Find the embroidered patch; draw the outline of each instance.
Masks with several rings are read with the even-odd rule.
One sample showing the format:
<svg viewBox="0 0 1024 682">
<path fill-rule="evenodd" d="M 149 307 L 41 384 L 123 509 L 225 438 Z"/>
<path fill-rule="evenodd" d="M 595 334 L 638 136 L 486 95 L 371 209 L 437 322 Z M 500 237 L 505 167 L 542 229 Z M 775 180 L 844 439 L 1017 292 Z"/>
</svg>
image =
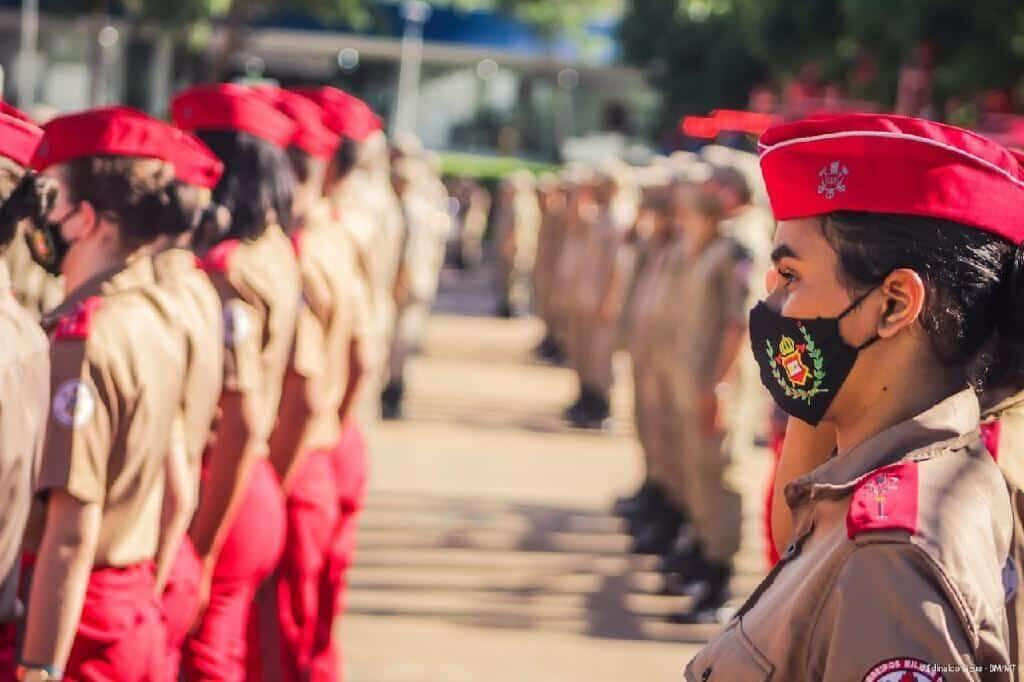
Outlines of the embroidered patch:
<svg viewBox="0 0 1024 682">
<path fill-rule="evenodd" d="M 845 182 L 849 174 L 849 169 L 838 161 L 835 161 L 830 164 L 819 171 L 819 176 L 820 182 L 816 192 L 820 195 L 824 195 L 826 199 L 830 200 L 834 199 L 837 193 L 845 193 L 847 189 Z"/>
<path fill-rule="evenodd" d="M 224 341 L 226 346 L 232 347 L 238 342 L 245 340 L 252 332 L 253 324 L 247 311 L 237 305 L 233 302 L 229 302 L 223 309 L 224 337 Z"/>
<path fill-rule="evenodd" d="M 773 347 L 771 341 L 767 341 L 767 351 L 772 375 L 785 392 L 787 396 L 810 404 L 814 397 L 829 391 L 823 385 L 826 375 L 822 353 L 805 326 L 801 324 L 799 328 L 803 337 L 803 343 L 798 343 L 788 336 L 784 336 L 780 339 L 777 352 Z M 804 388 L 810 380 L 812 386 Z M 786 376 L 781 375 L 784 370 Z"/>
<path fill-rule="evenodd" d="M 936 665 L 926 663 L 918 659 L 906 658 L 885 660 L 871 669 L 863 679 L 863 682 L 944 682 L 944 677 Z"/>
<path fill-rule="evenodd" d="M 89 422 L 95 411 L 95 400 L 90 389 L 78 379 L 70 379 L 59 386 L 54 396 L 52 406 L 53 415 L 60 424 L 70 428 L 78 428 Z"/>
<path fill-rule="evenodd" d="M 848 537 L 853 538 L 864 532 L 887 530 L 905 530 L 913 534 L 917 532 L 918 501 L 918 466 L 916 462 L 904 462 L 879 469 L 863 477 L 858 483 L 853 493 L 847 517 L 847 527 Z"/>
<path fill-rule="evenodd" d="M 54 340 L 85 340 L 90 334 L 93 316 L 103 306 L 103 299 L 99 297 L 90 297 L 77 304 L 72 312 L 60 319 L 54 330 Z"/>
</svg>

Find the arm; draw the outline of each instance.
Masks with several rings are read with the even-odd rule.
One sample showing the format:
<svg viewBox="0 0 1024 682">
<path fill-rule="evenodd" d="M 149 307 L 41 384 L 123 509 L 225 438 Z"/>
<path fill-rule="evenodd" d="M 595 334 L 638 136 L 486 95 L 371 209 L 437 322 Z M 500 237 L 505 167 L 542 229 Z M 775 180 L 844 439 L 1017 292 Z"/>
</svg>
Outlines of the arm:
<svg viewBox="0 0 1024 682">
<path fill-rule="evenodd" d="M 784 493 L 786 485 L 816 468 L 826 461 L 835 448 L 835 432 L 831 426 L 825 425 L 813 427 L 798 419 L 789 418 L 785 437 L 773 487 L 773 498 L 771 512 L 771 529 L 776 548 L 781 552 L 789 542 L 793 531 L 793 521 Z"/>
<path fill-rule="evenodd" d="M 100 532 L 101 510 L 99 503 L 83 503 L 63 490 L 55 489 L 50 492 L 47 506 L 46 525 L 34 573 L 30 596 L 22 658 L 26 663 L 64 667 L 68 658 L 78 625 Z"/>
<path fill-rule="evenodd" d="M 358 337 L 353 337 L 349 345 L 348 375 L 346 379 L 346 386 L 338 412 L 339 421 L 344 425 L 351 414 L 352 410 L 364 381 L 367 371 L 366 362 L 361 347 L 361 342 Z"/>
<path fill-rule="evenodd" d="M 302 446 L 315 409 L 310 398 L 310 381 L 300 374 L 291 365 L 285 376 L 277 423 L 269 442 L 271 463 L 278 475 L 283 491 L 287 494 L 305 456 Z"/>
<path fill-rule="evenodd" d="M 262 444 L 253 428 L 252 406 L 248 405 L 249 399 L 245 393 L 225 389 L 220 400 L 220 415 L 214 440 L 209 447 L 207 477 L 201 489 L 196 513 L 189 530 L 189 534 L 203 563 L 206 577 L 210 576 L 228 531 L 244 495 L 252 465 L 261 453 Z"/>
<path fill-rule="evenodd" d="M 196 482 L 193 478 L 194 474 L 190 469 L 185 441 L 183 417 L 180 413 L 173 423 L 171 443 L 165 464 L 165 478 L 164 495 L 161 519 L 161 529 L 156 558 L 156 595 L 162 594 L 182 540 L 188 528 L 196 503 Z"/>
</svg>

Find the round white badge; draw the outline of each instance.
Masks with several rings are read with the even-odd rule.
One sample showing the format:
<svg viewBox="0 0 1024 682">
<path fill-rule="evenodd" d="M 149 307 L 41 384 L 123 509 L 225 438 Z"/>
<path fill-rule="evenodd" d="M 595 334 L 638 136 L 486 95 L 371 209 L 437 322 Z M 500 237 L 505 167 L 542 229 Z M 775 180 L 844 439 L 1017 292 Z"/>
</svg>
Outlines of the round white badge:
<svg viewBox="0 0 1024 682">
<path fill-rule="evenodd" d="M 878 664 L 864 677 L 864 682 L 943 682 L 945 678 L 940 667 L 917 659 L 907 658 L 891 659 Z"/>
<path fill-rule="evenodd" d="M 58 387 L 53 399 L 53 413 L 58 422 L 67 427 L 76 428 L 82 426 L 90 421 L 95 411 L 95 399 L 89 387 L 76 379 L 72 379 L 65 382 Z"/>
<path fill-rule="evenodd" d="M 237 342 L 245 340 L 252 332 L 252 323 L 247 311 L 230 301 L 225 307 L 223 311 L 224 319 L 224 336 L 225 344 L 229 346 L 234 346 Z"/>
</svg>

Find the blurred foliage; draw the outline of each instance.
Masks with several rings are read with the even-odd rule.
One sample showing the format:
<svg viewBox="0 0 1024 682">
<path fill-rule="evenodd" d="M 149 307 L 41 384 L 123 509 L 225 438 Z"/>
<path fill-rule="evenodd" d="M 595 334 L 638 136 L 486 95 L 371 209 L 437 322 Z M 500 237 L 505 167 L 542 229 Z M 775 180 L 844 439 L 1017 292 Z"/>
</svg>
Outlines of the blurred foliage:
<svg viewBox="0 0 1024 682">
<path fill-rule="evenodd" d="M 977 3 L 960 0 L 632 0 L 626 9 L 620 35 L 627 61 L 648 68 L 656 84 L 663 90 L 671 117 L 688 112 L 705 112 L 712 108 L 746 106 L 748 93 L 756 85 L 782 86 L 807 64 L 815 64 L 824 82 L 839 84 L 853 96 L 874 98 L 886 105 L 893 104 L 900 68 L 911 61 L 921 45 L 926 45 L 932 54 L 935 104 L 940 106 L 951 97 L 967 98 L 989 89 L 1017 89 L 1024 81 L 1024 4 L 1017 0 L 986 0 Z M 869 64 L 873 78 L 856 80 L 853 73 Z"/>
<path fill-rule="evenodd" d="M 471 178 L 483 181 L 499 181 L 513 172 L 525 169 L 537 174 L 547 171 L 554 171 L 557 167 L 552 164 L 530 161 L 513 157 L 492 156 L 463 153 L 445 153 L 441 155 L 442 161 L 442 174 L 448 176 Z"/>
</svg>

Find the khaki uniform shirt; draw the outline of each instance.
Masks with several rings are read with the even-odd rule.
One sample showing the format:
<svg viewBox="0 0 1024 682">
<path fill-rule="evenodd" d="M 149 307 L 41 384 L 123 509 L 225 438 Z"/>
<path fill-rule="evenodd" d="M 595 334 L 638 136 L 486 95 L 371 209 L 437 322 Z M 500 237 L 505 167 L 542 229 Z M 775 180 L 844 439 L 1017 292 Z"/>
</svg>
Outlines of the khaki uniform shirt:
<svg viewBox="0 0 1024 682">
<path fill-rule="evenodd" d="M 346 240 L 338 238 L 338 228 L 332 224 L 327 206 L 319 204 L 307 219 L 306 226 L 292 234 L 301 274 L 303 302 L 299 312 L 292 362 L 295 371 L 308 380 L 311 403 L 316 407 L 303 446 L 304 450 L 331 447 L 341 438 L 338 410 L 343 399 L 349 373 L 349 348 L 353 339 L 366 339 L 371 322 L 353 251 Z"/>
<path fill-rule="evenodd" d="M 137 257 L 114 270 L 97 276 L 76 289 L 58 309 L 43 319 L 44 328 L 51 332 L 51 404 L 36 488 L 38 494 L 59 488 L 84 503 L 96 503 L 102 510 L 100 533 L 94 566 L 126 566 L 154 558 L 157 547 L 164 488 L 164 467 L 172 425 L 179 407 L 184 369 L 184 342 L 175 323 L 167 316 L 175 314 L 176 304 L 156 286 L 152 262 L 148 257 Z M 41 502 L 34 505 L 26 537 L 26 548 L 37 552 L 45 524 L 45 509 Z"/>
<path fill-rule="evenodd" d="M 885 430 L 787 486 L 786 497 L 794 515 L 795 538 L 778 564 L 720 635 L 713 639 L 685 668 L 687 681 L 717 680 L 755 682 L 759 680 L 880 682 L 913 680 L 1010 680 L 1006 625 L 1004 574 L 1011 537 L 1010 504 L 1000 472 L 982 444 L 978 430 L 979 407 L 972 390 L 963 390 L 911 419 Z"/>
<path fill-rule="evenodd" d="M 34 469 L 40 457 L 49 407 L 49 347 L 45 335 L 31 315 L 20 307 L 15 299 L 7 268 L 0 260 L 0 336 L 4 341 L 0 348 L 0 490 L 4 491 L 3 513 L 0 517 L 0 623 L 12 622 L 17 616 L 18 573 L 16 569 L 31 502 Z"/>
<path fill-rule="evenodd" d="M 208 276 L 201 268 L 194 254 L 187 249 L 171 248 L 153 256 L 157 284 L 179 303 L 180 313 L 178 319 L 186 346 L 186 365 L 183 380 L 182 420 L 185 438 L 185 447 L 191 471 L 197 484 L 203 453 L 207 444 L 222 388 L 224 371 L 223 316 L 220 299 Z"/>
<path fill-rule="evenodd" d="M 206 255 L 205 266 L 220 297 L 223 311 L 223 331 L 225 355 L 223 384 L 225 389 L 249 394 L 254 397 L 256 428 L 259 441 L 268 439 L 274 427 L 285 374 L 293 342 L 302 294 L 298 266 L 291 243 L 279 226 L 271 225 L 258 239 L 250 241 L 229 240 L 217 245 Z"/>
<path fill-rule="evenodd" d="M 643 253 L 632 296 L 631 314 L 629 320 L 629 347 L 635 361 L 645 359 L 650 350 L 652 328 L 665 292 L 668 278 L 666 268 L 672 253 L 673 242 L 659 239 L 650 241 L 642 247 Z"/>
</svg>

